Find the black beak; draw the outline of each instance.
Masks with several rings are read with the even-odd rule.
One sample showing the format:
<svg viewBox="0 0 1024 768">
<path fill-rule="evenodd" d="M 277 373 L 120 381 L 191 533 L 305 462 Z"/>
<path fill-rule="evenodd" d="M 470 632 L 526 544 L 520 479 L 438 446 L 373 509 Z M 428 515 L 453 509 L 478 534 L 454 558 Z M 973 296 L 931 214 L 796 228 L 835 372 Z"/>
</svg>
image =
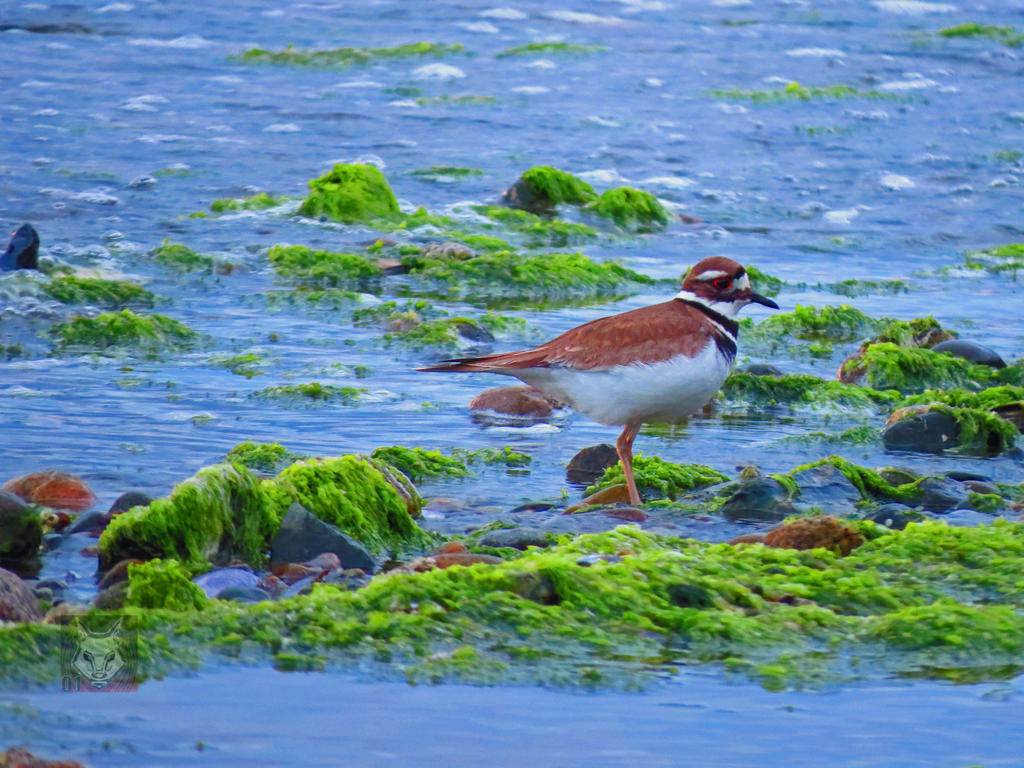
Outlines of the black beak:
<svg viewBox="0 0 1024 768">
<path fill-rule="evenodd" d="M 749 292 L 745 298 L 750 302 L 758 303 L 772 309 L 780 309 L 779 305 L 773 300 L 754 292 Z"/>
</svg>

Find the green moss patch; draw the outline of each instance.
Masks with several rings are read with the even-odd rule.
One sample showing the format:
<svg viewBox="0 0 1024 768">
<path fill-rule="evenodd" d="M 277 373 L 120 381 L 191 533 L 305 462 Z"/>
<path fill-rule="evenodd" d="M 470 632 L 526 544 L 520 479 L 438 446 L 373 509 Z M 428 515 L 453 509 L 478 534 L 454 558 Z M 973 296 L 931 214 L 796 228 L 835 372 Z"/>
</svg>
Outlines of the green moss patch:
<svg viewBox="0 0 1024 768">
<path fill-rule="evenodd" d="M 211 210 L 218 213 L 245 211 L 257 211 L 279 206 L 288 202 L 289 198 L 285 196 L 273 196 L 263 192 L 252 196 L 244 198 L 237 198 L 221 199 L 213 201 L 210 206 Z"/>
<path fill-rule="evenodd" d="M 430 166 L 430 167 L 414 170 L 409 174 L 417 177 L 435 181 L 445 181 L 483 175 L 483 171 L 479 169 L 453 166 Z"/>
<path fill-rule="evenodd" d="M 455 448 L 452 453 L 456 458 L 470 465 L 478 464 L 491 465 L 502 465 L 512 468 L 524 467 L 530 464 L 532 459 L 529 455 L 519 452 L 508 445 L 501 449 L 493 448 L 486 448 L 470 450 Z"/>
<path fill-rule="evenodd" d="M 212 562 L 224 564 L 236 557 L 252 564 L 261 564 L 270 537 L 275 531 L 280 519 L 273 516 L 257 478 L 241 465 L 220 464 L 202 469 L 192 478 L 178 485 L 169 497 L 155 500 L 147 507 L 138 507 L 116 516 L 101 535 L 99 546 L 101 568 L 105 570 L 126 558 L 152 559 L 169 558 L 182 561 L 192 570 L 203 570 Z"/>
<path fill-rule="evenodd" d="M 69 322 L 57 325 L 50 331 L 57 340 L 55 354 L 67 354 L 76 349 L 86 349 L 97 351 L 115 349 L 153 354 L 162 351 L 185 348 L 196 345 L 200 335 L 181 322 L 160 314 L 140 315 L 126 309 L 118 313 L 104 313 L 92 318 L 76 317 Z"/>
<path fill-rule="evenodd" d="M 504 50 L 496 55 L 497 58 L 542 55 L 556 55 L 579 54 L 608 51 L 605 46 L 592 46 L 575 44 L 563 42 L 536 42 L 518 46 Z"/>
<path fill-rule="evenodd" d="M 787 337 L 804 340 L 818 341 L 845 342 L 864 338 L 878 331 L 882 326 L 882 321 L 874 320 L 860 310 L 848 305 L 819 307 L 797 305 L 792 312 L 776 313 L 756 324 L 747 319 L 742 323 L 742 337 L 745 344 L 776 347 Z"/>
<path fill-rule="evenodd" d="M 380 277 L 381 272 L 376 263 L 362 254 L 356 253 L 320 251 L 301 245 L 275 245 L 268 250 L 268 258 L 278 275 L 288 279 L 330 286 L 365 284 L 370 279 Z"/>
<path fill-rule="evenodd" d="M 161 245 L 150 251 L 150 255 L 155 257 L 158 262 L 164 266 L 173 269 L 186 272 L 199 271 L 212 272 L 217 264 L 216 260 L 211 257 L 201 254 L 184 245 L 171 243 L 166 237 Z"/>
<path fill-rule="evenodd" d="M 583 205 L 596 199 L 597 195 L 591 185 L 573 175 L 550 166 L 535 166 L 523 173 L 518 183 L 528 188 L 535 198 L 552 207 L 562 204 Z"/>
<path fill-rule="evenodd" d="M 662 230 L 673 218 L 654 195 L 645 191 L 627 187 L 608 189 L 595 201 L 587 206 L 587 210 L 612 221 L 620 227 L 636 232 L 650 232 Z"/>
<path fill-rule="evenodd" d="M 949 38 L 985 38 L 995 40 L 1011 47 L 1020 47 L 1024 42 L 1024 33 L 1018 32 L 1011 26 L 996 26 L 974 23 L 966 23 L 956 26 L 939 29 L 938 35 Z"/>
<path fill-rule="evenodd" d="M 247 353 L 247 354 L 225 357 L 221 356 L 211 358 L 211 364 L 227 368 L 231 373 L 251 378 L 264 374 L 260 367 L 265 361 L 261 356 L 254 353 Z"/>
<path fill-rule="evenodd" d="M 752 90 L 735 89 L 710 91 L 713 98 L 750 101 L 757 104 L 770 104 L 793 100 L 832 100 L 856 98 L 905 100 L 906 96 L 875 90 L 862 90 L 846 85 L 837 85 L 821 87 L 815 86 L 804 86 L 795 81 L 776 89 Z"/>
<path fill-rule="evenodd" d="M 633 461 L 633 468 L 637 487 L 642 496 L 648 498 L 668 498 L 674 500 L 680 495 L 692 490 L 727 481 L 728 477 L 710 467 L 699 464 L 674 464 L 655 457 L 646 457 L 641 454 L 635 454 Z M 585 490 L 584 495 L 588 496 L 604 488 L 626 482 L 621 463 L 607 469 L 597 481 Z"/>
<path fill-rule="evenodd" d="M 893 485 L 886 481 L 879 472 L 856 464 L 836 455 L 831 455 L 820 460 L 797 467 L 788 474 L 790 478 L 808 469 L 825 465 L 834 466 L 857 488 L 864 500 L 874 500 L 896 501 L 913 505 L 923 494 L 919 487 L 920 480 L 898 485 Z"/>
<path fill-rule="evenodd" d="M 183 564 L 175 560 L 156 559 L 146 562 L 128 564 L 128 585 L 126 593 L 125 605 L 148 609 L 166 609 L 179 612 L 184 611 L 199 610 L 207 605 L 208 599 L 200 587 L 191 582 L 191 574 Z"/>
<path fill-rule="evenodd" d="M 123 308 L 129 306 L 153 307 L 156 302 L 156 296 L 141 286 L 130 282 L 115 281 L 98 278 L 85 278 L 67 276 L 55 278 L 49 283 L 43 286 L 43 290 L 49 297 L 66 304 L 93 304 L 109 308 Z"/>
<path fill-rule="evenodd" d="M 986 250 L 970 252 L 965 255 L 965 266 L 974 269 L 981 269 L 994 273 L 1010 273 L 1015 280 L 1018 270 L 1024 270 L 1024 243 L 1015 243 L 994 247 Z"/>
<path fill-rule="evenodd" d="M 250 469 L 262 472 L 275 474 L 289 464 L 309 457 L 290 452 L 285 447 L 275 443 L 257 443 L 250 441 L 245 441 L 237 444 L 226 454 L 225 461 L 231 463 L 238 463 Z"/>
<path fill-rule="evenodd" d="M 812 404 L 817 406 L 859 408 L 876 408 L 899 401 L 900 395 L 896 390 L 881 390 L 828 380 L 809 375 L 759 376 L 740 372 L 730 375 L 722 387 L 719 397 L 730 404 L 740 403 L 746 405 L 759 407 L 784 404 L 794 406 Z"/>
<path fill-rule="evenodd" d="M 382 460 L 402 471 L 413 482 L 418 484 L 426 480 L 448 477 L 465 477 L 470 474 L 464 463 L 456 458 L 444 456 L 438 451 L 430 451 L 419 448 L 407 448 L 400 446 L 391 446 L 375 448 L 370 458 Z"/>
<path fill-rule="evenodd" d="M 854 379 L 853 372 L 861 372 L 870 386 L 879 389 L 891 389 L 910 394 L 932 389 L 978 388 L 978 382 L 991 379 L 991 370 L 984 366 L 975 365 L 963 359 L 921 348 L 902 348 L 893 343 L 888 342 L 869 345 L 857 358 L 852 358 L 842 365 L 841 378 Z"/>
<path fill-rule="evenodd" d="M 553 247 L 564 247 L 585 243 L 597 239 L 597 233 L 591 226 L 577 222 L 570 222 L 555 218 L 544 217 L 523 210 L 498 206 L 475 206 L 474 210 L 523 237 L 523 244 L 530 248 Z M 468 237 L 458 237 L 472 247 L 476 247 Z M 507 246 L 496 250 L 507 250 Z M 486 248 L 482 250 L 493 250 Z"/>
<path fill-rule="evenodd" d="M 272 386 L 253 392 L 253 397 L 277 401 L 283 403 L 320 402 L 339 402 L 343 405 L 353 405 L 359 402 L 367 389 L 345 386 L 325 385 L 318 382 L 310 382 L 301 384 Z"/>
<path fill-rule="evenodd" d="M 235 58 L 241 62 L 325 68 L 345 68 L 355 65 L 364 65 L 380 60 L 427 56 L 439 57 L 463 52 L 464 48 L 461 44 L 448 44 L 428 42 L 418 42 L 399 46 L 378 48 L 348 47 L 333 49 L 296 49 L 290 45 L 285 49 L 274 51 L 257 48 L 248 49 Z"/>
<path fill-rule="evenodd" d="M 355 223 L 394 217 L 400 213 L 396 199 L 387 181 L 379 169 L 370 165 L 350 165 L 336 164 L 332 170 L 320 177 L 309 182 L 310 194 L 299 207 L 299 214 L 312 217 L 323 217 L 345 223 Z"/>
</svg>

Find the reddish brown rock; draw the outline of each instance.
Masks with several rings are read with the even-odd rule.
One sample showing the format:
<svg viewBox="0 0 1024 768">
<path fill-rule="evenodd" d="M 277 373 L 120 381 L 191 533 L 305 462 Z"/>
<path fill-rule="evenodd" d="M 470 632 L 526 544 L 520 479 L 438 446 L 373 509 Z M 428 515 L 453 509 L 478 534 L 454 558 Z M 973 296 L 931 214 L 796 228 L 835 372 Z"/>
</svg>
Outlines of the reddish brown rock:
<svg viewBox="0 0 1024 768">
<path fill-rule="evenodd" d="M 548 398 L 538 390 L 527 386 L 504 386 L 486 390 L 477 395 L 469 404 L 470 411 L 488 411 L 506 415 L 541 419 L 549 417 L 554 409 L 561 407 L 559 403 Z"/>
<path fill-rule="evenodd" d="M 817 548 L 828 549 L 845 556 L 865 542 L 863 536 L 858 532 L 835 517 L 828 515 L 818 515 L 799 519 L 767 533 L 764 538 L 764 545 L 773 547 L 803 550 Z"/>
<path fill-rule="evenodd" d="M 134 563 L 141 563 L 145 561 L 139 559 L 125 559 L 120 561 L 110 568 L 103 576 L 98 584 L 100 590 L 105 589 L 128 578 L 128 566 Z"/>
<path fill-rule="evenodd" d="M 447 542 L 435 551 L 434 555 L 455 554 L 461 554 L 466 553 L 469 551 L 467 546 L 460 542 Z"/>
<path fill-rule="evenodd" d="M 759 543 L 763 544 L 765 540 L 765 534 L 747 533 L 749 534 L 743 534 L 734 538 L 728 542 L 731 545 L 754 543 Z"/>
<path fill-rule="evenodd" d="M 498 564 L 503 562 L 502 558 L 491 555 L 467 552 L 458 552 L 454 553 L 439 554 L 433 557 L 436 567 L 442 569 L 457 565 L 467 566 L 481 563 L 486 564 Z"/>
<path fill-rule="evenodd" d="M 623 507 L 614 506 L 601 508 L 597 510 L 606 515 L 619 519 L 632 522 L 642 522 L 648 519 L 648 515 L 642 510 L 638 508 L 629 506 Z"/>
<path fill-rule="evenodd" d="M 42 621 L 43 615 L 40 610 L 37 598 L 25 583 L 16 574 L 0 567 L 0 621 L 21 622 L 29 622 L 34 623 Z"/>
<path fill-rule="evenodd" d="M 34 755 L 22 748 L 11 748 L 0 756 L 0 768 L 85 768 L 81 763 L 71 760 L 65 760 L 49 761 Z"/>
<path fill-rule="evenodd" d="M 574 514 L 578 512 L 583 511 L 589 506 L 610 504 L 617 503 L 630 503 L 628 489 L 625 483 L 622 483 L 604 488 L 585 498 L 580 502 L 567 508 L 563 514 Z"/>
<path fill-rule="evenodd" d="M 10 480 L 3 485 L 3 489 L 13 493 L 29 502 L 53 508 L 83 511 L 95 503 L 96 498 L 86 483 L 80 478 L 60 470 L 48 470 L 34 473 Z"/>
</svg>

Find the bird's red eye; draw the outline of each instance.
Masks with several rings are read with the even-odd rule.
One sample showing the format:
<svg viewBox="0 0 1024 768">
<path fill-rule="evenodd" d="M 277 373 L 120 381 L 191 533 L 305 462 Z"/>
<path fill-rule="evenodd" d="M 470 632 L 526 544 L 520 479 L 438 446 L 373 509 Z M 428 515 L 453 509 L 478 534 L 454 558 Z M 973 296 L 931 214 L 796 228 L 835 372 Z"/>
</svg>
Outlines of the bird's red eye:
<svg viewBox="0 0 1024 768">
<path fill-rule="evenodd" d="M 732 279 L 728 277 L 717 277 L 712 282 L 713 287 L 717 290 L 722 291 L 728 290 L 732 285 Z"/>
</svg>

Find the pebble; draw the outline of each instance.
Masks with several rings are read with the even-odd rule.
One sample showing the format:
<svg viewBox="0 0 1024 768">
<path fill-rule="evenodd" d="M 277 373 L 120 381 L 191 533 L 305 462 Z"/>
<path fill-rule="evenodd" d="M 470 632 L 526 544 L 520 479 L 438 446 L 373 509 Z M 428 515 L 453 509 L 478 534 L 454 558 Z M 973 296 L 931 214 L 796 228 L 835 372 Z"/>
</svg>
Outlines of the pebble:
<svg viewBox="0 0 1024 768">
<path fill-rule="evenodd" d="M 565 510 L 563 514 L 574 514 L 585 509 L 586 507 L 596 505 L 604 505 L 618 503 L 623 503 L 627 504 L 630 502 L 628 489 L 625 483 L 615 484 L 599 490 L 584 499 L 580 502 L 569 507 Z"/>
<path fill-rule="evenodd" d="M 102 531 L 107 525 L 110 519 L 107 513 L 104 513 L 97 510 L 91 510 L 81 514 L 65 528 L 62 532 L 67 535 L 78 533 L 94 533 Z"/>
<path fill-rule="evenodd" d="M 566 478 L 571 483 L 582 485 L 589 485 L 604 473 L 605 469 L 615 466 L 619 462 L 619 458 L 615 448 L 609 444 L 603 443 L 593 446 L 585 447 L 572 457 L 566 468 Z"/>
<path fill-rule="evenodd" d="M 779 368 L 772 364 L 768 363 L 750 363 L 739 370 L 743 373 L 748 373 L 755 376 L 782 376 L 783 372 Z"/>
<path fill-rule="evenodd" d="M 134 507 L 139 506 L 148 506 L 152 502 L 152 498 L 143 492 L 137 491 L 127 491 L 119 496 L 113 503 L 107 513 L 108 518 L 129 510 Z"/>
<path fill-rule="evenodd" d="M 491 413 L 506 416 L 514 416 L 525 421 L 532 420 L 540 421 L 550 417 L 559 404 L 549 399 L 540 391 L 528 386 L 504 386 L 485 390 L 474 397 L 468 406 L 471 412 Z"/>
<path fill-rule="evenodd" d="M 43 539 L 42 522 L 37 511 L 29 507 L 17 496 L 10 492 L 0 491 L 0 563 L 11 565 L 36 556 Z"/>
</svg>

